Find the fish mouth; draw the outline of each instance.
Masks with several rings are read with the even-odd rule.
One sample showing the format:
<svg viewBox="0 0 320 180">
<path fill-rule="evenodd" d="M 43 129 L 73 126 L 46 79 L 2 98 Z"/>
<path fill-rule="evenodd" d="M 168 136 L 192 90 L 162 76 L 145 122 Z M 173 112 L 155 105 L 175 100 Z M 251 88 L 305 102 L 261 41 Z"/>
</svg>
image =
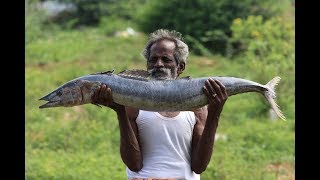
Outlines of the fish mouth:
<svg viewBox="0 0 320 180">
<path fill-rule="evenodd" d="M 38 107 L 41 108 L 39 109 L 44 108 L 55 107 L 59 105 L 60 103 L 60 101 L 50 101 Z"/>
<path fill-rule="evenodd" d="M 59 105 L 60 105 L 60 100 L 53 100 L 56 95 L 55 93 L 49 93 L 49 94 L 39 99 L 40 100 L 48 101 L 48 102 L 38 107 L 40 108 L 44 108 L 55 107 Z"/>
</svg>

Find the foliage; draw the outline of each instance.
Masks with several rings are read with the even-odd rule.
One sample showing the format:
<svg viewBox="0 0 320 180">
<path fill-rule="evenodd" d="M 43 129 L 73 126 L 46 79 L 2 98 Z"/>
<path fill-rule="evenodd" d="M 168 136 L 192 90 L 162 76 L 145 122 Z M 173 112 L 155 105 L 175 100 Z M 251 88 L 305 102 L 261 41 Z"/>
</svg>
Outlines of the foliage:
<svg viewBox="0 0 320 180">
<path fill-rule="evenodd" d="M 293 21 L 288 21 L 278 16 L 272 18 L 264 21 L 262 16 L 250 16 L 244 20 L 239 18 L 238 18 L 233 21 L 231 28 L 233 35 L 230 41 L 235 44 L 237 44 L 242 48 L 238 48 L 239 52 L 236 54 L 243 53 L 246 58 L 258 61 L 263 61 L 267 63 L 273 63 L 275 62 L 280 63 L 283 61 L 292 61 L 294 58 L 294 28 Z M 281 65 L 286 65 L 286 62 Z"/>
<path fill-rule="evenodd" d="M 167 0 L 161 1 L 149 0 L 137 15 L 136 21 L 140 26 L 141 30 L 146 33 L 150 33 L 156 29 L 161 28 L 174 29 L 192 38 L 193 39 L 187 38 L 185 39 L 190 46 L 192 51 L 197 54 L 201 54 L 203 48 L 198 46 L 200 42 L 205 47 L 212 53 L 218 53 L 226 55 L 229 45 L 228 38 L 232 36 L 230 26 L 235 18 L 244 18 L 250 15 L 260 15 L 267 18 L 280 13 L 287 8 L 290 1 L 286 0 L 285 1 L 269 0 L 265 1 L 247 0 L 243 1 L 223 0 L 188 0 L 184 1 L 174 0 Z M 194 43 L 194 39 L 200 40 L 198 43 Z"/>
<path fill-rule="evenodd" d="M 58 1 L 53 1 L 57 3 L 56 5 L 71 5 L 75 8 L 73 9 L 64 9 L 63 11 L 59 12 L 56 13 L 47 18 L 46 22 L 59 24 L 61 27 L 66 28 L 72 28 L 81 26 L 85 25 L 89 26 L 93 26 L 99 24 L 100 16 L 102 15 L 100 7 L 100 0 L 92 0 L 88 1 L 84 0 L 56 0 Z"/>
<path fill-rule="evenodd" d="M 103 13 L 104 18 L 106 16 L 113 16 L 122 19 L 127 20 L 131 20 L 133 19 L 136 12 L 142 5 L 148 1 L 149 0 L 110 0 L 110 2 L 108 3 L 102 3 L 101 5 L 101 9 L 103 9 L 104 15 Z"/>
<path fill-rule="evenodd" d="M 50 33 L 51 32 L 59 29 L 59 27 L 51 23 L 45 23 L 47 18 L 48 17 L 46 12 L 45 11 L 38 8 L 36 2 L 37 4 L 37 1 L 33 1 L 27 0 L 25 3 L 25 31 L 26 35 L 25 40 L 25 44 L 33 42 L 31 41 L 36 41 L 37 39 L 47 37 Z"/>
<path fill-rule="evenodd" d="M 125 20 L 127 19 L 120 18 L 113 16 L 111 16 L 101 17 L 100 22 L 98 28 L 98 30 L 108 36 L 113 36 L 120 32 L 124 31 L 128 28 L 136 29 L 136 25 L 130 20 Z"/>
<path fill-rule="evenodd" d="M 77 8 L 74 12 L 61 13 L 55 17 L 48 20 L 58 24 L 63 27 L 68 29 L 71 28 L 76 28 L 86 26 L 97 26 L 101 21 L 103 17 L 111 16 L 119 18 L 126 20 L 131 20 L 136 9 L 147 0 L 129 0 L 131 1 L 123 0 L 89 0 L 91 1 L 83 0 L 58 0 L 58 2 L 67 4 L 68 3 L 73 5 Z"/>
</svg>

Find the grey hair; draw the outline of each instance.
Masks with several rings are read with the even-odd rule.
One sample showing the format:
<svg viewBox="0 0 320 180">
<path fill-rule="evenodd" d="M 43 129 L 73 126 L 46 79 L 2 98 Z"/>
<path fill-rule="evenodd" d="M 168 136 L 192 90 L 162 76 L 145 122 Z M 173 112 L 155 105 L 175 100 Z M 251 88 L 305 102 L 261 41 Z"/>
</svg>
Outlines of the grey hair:
<svg viewBox="0 0 320 180">
<path fill-rule="evenodd" d="M 176 49 L 174 55 L 178 65 L 180 62 L 184 62 L 186 64 L 187 59 L 189 54 L 188 46 L 187 44 L 183 42 L 182 34 L 181 33 L 174 30 L 170 31 L 166 29 L 159 29 L 154 32 L 150 34 L 149 39 L 145 47 L 141 53 L 148 61 L 150 54 L 150 49 L 151 47 L 154 43 L 159 41 L 165 39 L 173 41 L 176 45 Z"/>
</svg>

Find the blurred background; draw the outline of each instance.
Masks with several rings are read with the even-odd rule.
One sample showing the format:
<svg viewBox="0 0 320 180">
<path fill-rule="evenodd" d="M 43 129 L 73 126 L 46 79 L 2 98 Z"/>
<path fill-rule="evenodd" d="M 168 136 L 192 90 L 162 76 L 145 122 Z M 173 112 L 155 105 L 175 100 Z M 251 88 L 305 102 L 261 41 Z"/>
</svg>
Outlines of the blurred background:
<svg viewBox="0 0 320 180">
<path fill-rule="evenodd" d="M 140 54 L 147 40 L 148 34 L 159 28 L 166 28 L 181 32 L 190 49 L 190 55 L 183 76 L 199 77 L 210 76 L 232 76 L 248 79 L 264 84 L 277 75 L 282 78 L 276 89 L 277 95 L 277 102 L 288 121 L 279 120 L 270 109 L 268 102 L 260 94 L 254 93 L 240 94 L 229 98 L 222 113 L 211 160 L 205 172 L 200 175 L 202 180 L 227 179 L 291 180 L 295 178 L 295 46 L 295 0 L 244 0 L 240 1 L 226 0 L 105 0 L 59 0 L 53 1 L 25 0 L 25 112 L 26 116 L 25 135 L 25 179 L 126 179 L 125 166 L 120 158 L 119 141 L 119 130 L 116 114 L 108 108 L 100 108 L 91 104 L 66 108 L 38 109 L 42 103 L 38 99 L 67 81 L 83 75 L 114 69 L 116 73 L 126 69 L 146 69 L 146 61 Z"/>
</svg>

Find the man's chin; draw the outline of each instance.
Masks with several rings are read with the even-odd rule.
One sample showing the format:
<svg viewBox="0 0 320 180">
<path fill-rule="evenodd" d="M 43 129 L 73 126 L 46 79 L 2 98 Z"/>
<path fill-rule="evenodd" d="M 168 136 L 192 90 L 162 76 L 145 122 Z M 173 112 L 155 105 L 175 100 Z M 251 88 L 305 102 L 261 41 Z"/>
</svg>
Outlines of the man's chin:
<svg viewBox="0 0 320 180">
<path fill-rule="evenodd" d="M 159 80 L 166 80 L 171 78 L 167 76 L 166 76 L 151 76 L 152 79 Z"/>
<path fill-rule="evenodd" d="M 167 80 L 174 79 L 173 76 L 169 70 L 165 71 L 155 70 L 150 70 L 152 71 L 148 71 L 151 73 L 151 77 L 152 79 L 161 80 Z"/>
<path fill-rule="evenodd" d="M 174 79 L 169 75 L 152 75 L 151 77 L 152 79 L 161 80 L 167 80 Z"/>
</svg>

